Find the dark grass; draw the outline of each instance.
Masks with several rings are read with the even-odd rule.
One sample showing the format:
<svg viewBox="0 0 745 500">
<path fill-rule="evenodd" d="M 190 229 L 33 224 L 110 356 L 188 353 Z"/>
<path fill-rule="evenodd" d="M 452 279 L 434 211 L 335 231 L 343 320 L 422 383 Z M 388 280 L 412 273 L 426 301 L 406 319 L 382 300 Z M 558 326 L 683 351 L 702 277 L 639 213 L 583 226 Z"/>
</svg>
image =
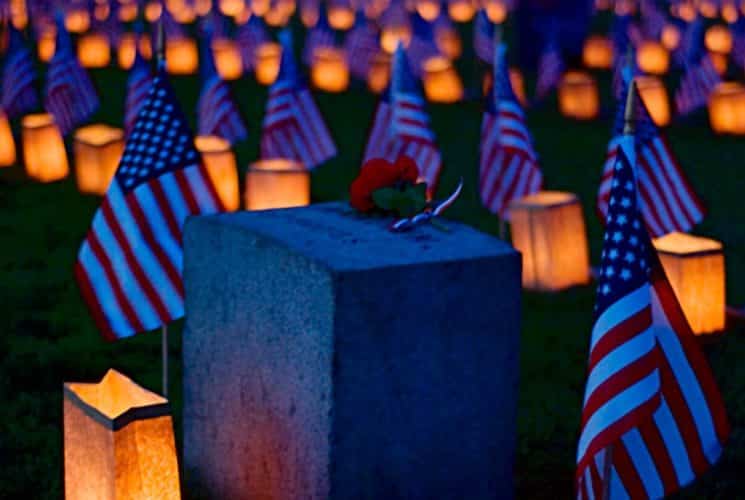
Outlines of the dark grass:
<svg viewBox="0 0 745 500">
<path fill-rule="evenodd" d="M 45 186 L 26 180 L 20 167 L 0 170 L 0 408 L 0 498 L 60 498 L 62 489 L 61 389 L 63 381 L 99 379 L 109 367 L 116 367 L 151 389 L 160 389 L 160 336 L 146 334 L 110 345 L 99 337 L 81 301 L 71 275 L 77 249 L 100 200 L 77 192 L 72 178 Z M 519 498 L 567 498 L 572 494 L 573 460 L 578 427 L 594 296 L 592 285 L 555 294 L 524 294 L 516 475 Z M 745 182 L 744 178 L 745 140 L 713 137 L 701 115 L 691 123 L 671 128 L 669 136 L 699 192 L 706 198 L 710 214 L 696 232 L 725 241 L 729 303 L 745 304 Z M 577 192 L 584 205 L 593 262 L 598 261 L 602 229 L 593 214 L 593 203 L 610 128 L 608 118 L 589 123 L 570 122 L 558 115 L 554 101 L 529 114 L 529 122 L 542 162 L 547 188 Z M 745 345 L 741 328 L 732 328 L 705 348 L 724 394 L 734 430 L 722 460 L 710 473 L 682 494 L 680 498 L 745 498 L 745 362 Z M 481 105 L 473 101 L 451 106 L 431 106 L 432 120 L 445 161 L 440 195 L 452 189 L 461 175 L 465 180 L 464 194 L 447 215 L 496 235 L 499 221 L 480 206 L 476 182 Z M 341 95 L 315 94 L 339 147 L 340 155 L 313 174 L 313 200 L 318 201 L 345 199 L 348 184 L 355 177 L 376 99 L 360 87 Z M 257 157 L 259 132 L 266 92 L 246 77 L 233 88 L 252 130 L 251 139 L 236 149 L 241 168 Z M 125 74 L 110 68 L 92 73 L 106 100 L 95 120 L 118 125 L 121 121 Z M 171 326 L 171 391 L 177 430 L 180 436 L 180 323 Z M 193 110 L 198 90 L 197 78 L 176 78 L 175 85 L 184 108 Z M 602 77 L 604 95 L 608 95 L 609 77 Z M 474 74 L 474 68 L 461 68 L 464 74 Z M 494 383 L 499 383 L 497 366 Z"/>
</svg>

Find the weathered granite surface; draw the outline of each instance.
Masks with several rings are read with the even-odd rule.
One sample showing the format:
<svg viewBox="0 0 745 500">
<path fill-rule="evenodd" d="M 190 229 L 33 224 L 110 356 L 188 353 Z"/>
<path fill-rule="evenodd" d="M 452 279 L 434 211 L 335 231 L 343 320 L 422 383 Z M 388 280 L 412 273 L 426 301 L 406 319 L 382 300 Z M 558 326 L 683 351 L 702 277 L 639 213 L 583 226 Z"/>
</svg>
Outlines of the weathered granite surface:
<svg viewBox="0 0 745 500">
<path fill-rule="evenodd" d="M 386 220 L 357 217 L 345 204 L 334 203 L 293 209 L 229 214 L 189 219 L 184 234 L 185 257 L 186 323 L 183 340 L 184 422 L 184 462 L 186 490 L 219 499 L 461 499 L 512 498 L 520 322 L 520 256 L 507 244 L 460 224 L 449 222 L 450 233 L 426 225 L 406 234 L 390 234 Z"/>
</svg>

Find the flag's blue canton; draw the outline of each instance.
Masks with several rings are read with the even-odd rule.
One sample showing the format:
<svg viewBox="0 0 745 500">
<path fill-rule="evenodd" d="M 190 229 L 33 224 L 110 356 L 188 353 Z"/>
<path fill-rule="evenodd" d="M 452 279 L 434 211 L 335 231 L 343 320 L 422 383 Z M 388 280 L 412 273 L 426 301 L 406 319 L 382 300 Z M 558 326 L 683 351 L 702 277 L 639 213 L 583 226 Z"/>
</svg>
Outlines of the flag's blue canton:
<svg viewBox="0 0 745 500">
<path fill-rule="evenodd" d="M 279 40 L 282 47 L 282 52 L 280 62 L 280 68 L 276 82 L 283 82 L 293 87 L 297 87 L 301 83 L 300 78 L 300 74 L 293 53 L 293 44 L 291 32 L 286 28 L 279 34 Z"/>
<path fill-rule="evenodd" d="M 506 59 L 506 48 L 505 44 L 500 44 L 498 48 L 494 63 L 495 65 L 493 93 L 495 102 L 504 101 L 508 101 L 517 102 L 517 98 L 512 87 L 509 75 L 509 71 Z"/>
<path fill-rule="evenodd" d="M 638 288 L 648 281 L 650 241 L 637 207 L 636 183 L 632 167 L 622 147 L 619 147 L 612 183 L 598 282 L 597 297 L 595 308 L 596 319 L 610 306 Z"/>
<path fill-rule="evenodd" d="M 146 102 L 127 144 L 115 177 L 121 188 L 125 193 L 133 190 L 142 184 L 162 175 L 168 171 L 176 171 L 197 163 L 199 157 L 190 139 L 192 136 L 182 112 L 176 104 L 176 98 L 161 69 L 153 84 Z"/>
</svg>

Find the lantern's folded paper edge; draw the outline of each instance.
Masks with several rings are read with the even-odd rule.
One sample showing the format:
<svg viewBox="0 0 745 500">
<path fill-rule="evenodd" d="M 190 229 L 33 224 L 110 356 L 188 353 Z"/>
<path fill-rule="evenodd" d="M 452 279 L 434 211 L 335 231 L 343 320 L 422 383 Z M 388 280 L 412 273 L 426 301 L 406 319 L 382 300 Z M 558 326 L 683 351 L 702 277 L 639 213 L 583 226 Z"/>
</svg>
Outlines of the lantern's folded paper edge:
<svg viewBox="0 0 745 500">
<path fill-rule="evenodd" d="M 703 256 L 718 255 L 723 255 L 723 248 L 716 249 L 700 250 L 691 252 L 687 252 L 683 253 L 655 248 L 658 254 L 672 256 L 680 258 L 699 257 Z"/>
<path fill-rule="evenodd" d="M 138 420 L 143 420 L 165 416 L 171 416 L 171 412 L 170 403 L 166 402 L 152 405 L 131 408 L 119 415 L 115 419 L 111 419 L 95 408 L 87 403 L 79 396 L 74 392 L 69 383 L 64 383 L 63 390 L 66 399 L 76 406 L 88 416 L 103 426 L 113 431 L 117 431 Z"/>
</svg>

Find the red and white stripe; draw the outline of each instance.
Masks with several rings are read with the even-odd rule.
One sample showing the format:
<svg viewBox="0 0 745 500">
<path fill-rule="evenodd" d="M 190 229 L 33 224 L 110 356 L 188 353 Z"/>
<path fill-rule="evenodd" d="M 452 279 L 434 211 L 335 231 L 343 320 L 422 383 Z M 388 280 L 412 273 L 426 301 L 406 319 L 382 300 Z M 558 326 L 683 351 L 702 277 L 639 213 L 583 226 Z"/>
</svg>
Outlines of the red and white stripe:
<svg viewBox="0 0 745 500">
<path fill-rule="evenodd" d="M 232 144 L 245 139 L 248 134 L 245 124 L 232 98 L 229 86 L 216 74 L 205 85 L 198 102 L 198 127 L 200 135 L 215 135 L 223 138 Z"/>
<path fill-rule="evenodd" d="M 703 219 L 705 212 L 703 204 L 694 191 L 688 179 L 674 158 L 671 148 L 663 137 L 658 136 L 645 144 L 637 145 L 638 155 L 636 164 L 640 209 L 645 222 L 652 237 L 658 237 L 675 231 L 686 232 Z M 617 137 L 610 141 L 607 154 L 597 200 L 597 208 L 602 221 L 606 217 L 617 150 L 621 137 Z"/>
<path fill-rule="evenodd" d="M 156 328 L 184 315 L 182 272 L 182 229 L 186 218 L 191 215 L 222 211 L 222 205 L 206 170 L 200 163 L 153 178 L 125 195 L 116 179 L 111 185 L 81 247 L 75 269 L 75 275 L 98 328 L 108 340 L 113 340 Z"/>
</svg>

